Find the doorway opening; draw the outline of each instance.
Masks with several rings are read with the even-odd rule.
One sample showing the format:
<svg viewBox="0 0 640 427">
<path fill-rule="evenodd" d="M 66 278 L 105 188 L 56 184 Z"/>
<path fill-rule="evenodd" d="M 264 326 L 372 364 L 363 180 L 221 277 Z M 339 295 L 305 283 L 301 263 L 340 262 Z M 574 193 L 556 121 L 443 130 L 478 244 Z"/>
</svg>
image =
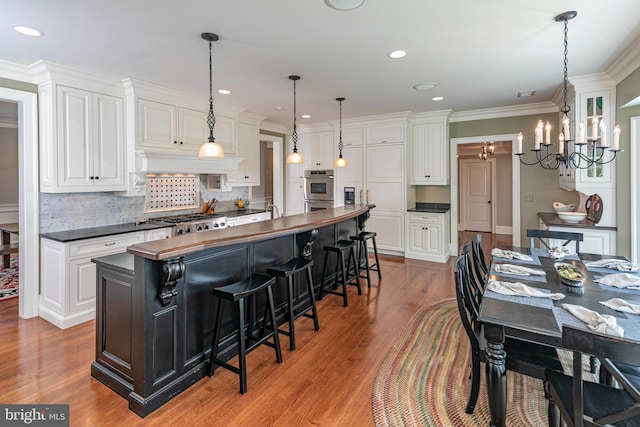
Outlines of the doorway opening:
<svg viewBox="0 0 640 427">
<path fill-rule="evenodd" d="M 262 131 L 260 135 L 260 157 L 261 173 L 260 186 L 251 187 L 251 197 L 252 201 L 263 204 L 265 209 L 271 210 L 273 218 L 279 217 L 284 211 L 284 184 L 283 151 L 284 135 L 267 132 Z"/>
<path fill-rule="evenodd" d="M 18 114 L 18 183 L 19 212 L 18 216 L 19 230 L 19 317 L 24 318 L 38 317 L 39 280 L 39 197 L 38 190 L 39 186 L 38 159 L 38 132 L 37 93 L 22 91 L 0 87 L 0 101 L 13 103 L 17 104 Z"/>
<path fill-rule="evenodd" d="M 469 211 L 470 207 L 466 203 L 468 199 L 462 200 L 462 187 L 464 178 L 462 164 L 466 152 L 469 156 L 467 165 L 477 164 L 482 161 L 477 158 L 482 144 L 488 141 L 499 141 L 503 148 L 499 151 L 504 155 L 502 161 L 496 161 L 492 171 L 486 178 L 491 178 L 491 184 L 489 192 L 493 206 L 488 210 L 484 208 L 485 216 L 491 215 L 490 220 L 492 233 L 503 234 L 512 234 L 513 246 L 519 246 L 521 241 L 520 230 L 520 164 L 518 156 L 513 156 L 513 150 L 517 145 L 517 134 L 506 134 L 502 135 L 488 135 L 451 139 L 452 155 L 450 160 L 451 180 L 450 192 L 451 208 L 451 245 L 452 253 L 456 253 L 459 246 L 458 230 L 464 230 L 464 210 Z M 511 228 L 503 228 L 495 219 L 500 217 L 498 204 L 501 197 L 509 204 L 509 197 L 504 197 L 506 192 L 510 192 Z M 509 190 L 502 186 L 507 178 L 501 178 L 502 172 L 510 168 L 511 184 Z M 476 160 L 471 161 L 474 156 Z"/>
</svg>

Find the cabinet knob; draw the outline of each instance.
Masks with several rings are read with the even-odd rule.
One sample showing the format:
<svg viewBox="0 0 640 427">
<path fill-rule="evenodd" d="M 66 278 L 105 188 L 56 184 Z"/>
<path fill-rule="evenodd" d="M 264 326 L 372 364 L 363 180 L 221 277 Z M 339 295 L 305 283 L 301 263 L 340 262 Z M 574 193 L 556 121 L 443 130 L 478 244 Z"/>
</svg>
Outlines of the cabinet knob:
<svg viewBox="0 0 640 427">
<path fill-rule="evenodd" d="M 173 141 L 174 144 L 177 144 L 177 141 Z"/>
<path fill-rule="evenodd" d="M 423 230 L 428 230 L 428 227 L 422 227 Z"/>
<path fill-rule="evenodd" d="M 183 143 L 183 141 L 180 141 L 179 144 L 182 145 Z"/>
<path fill-rule="evenodd" d="M 490 200 L 486 203 L 491 204 L 491 201 Z"/>
</svg>

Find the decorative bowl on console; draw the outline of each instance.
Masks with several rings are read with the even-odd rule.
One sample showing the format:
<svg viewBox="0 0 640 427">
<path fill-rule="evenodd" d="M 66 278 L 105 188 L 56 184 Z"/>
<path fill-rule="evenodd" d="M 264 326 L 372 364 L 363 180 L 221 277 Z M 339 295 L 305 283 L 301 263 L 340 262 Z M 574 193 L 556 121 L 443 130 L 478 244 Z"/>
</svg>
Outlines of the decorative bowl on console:
<svg viewBox="0 0 640 427">
<path fill-rule="evenodd" d="M 588 213 L 584 212 L 558 212 L 557 214 L 560 219 L 565 222 L 570 223 L 578 223 L 585 219 Z"/>
<path fill-rule="evenodd" d="M 575 208 L 576 208 L 574 204 L 564 204 L 560 202 L 553 202 L 553 207 L 556 213 L 563 212 L 572 212 L 576 210 Z"/>
</svg>

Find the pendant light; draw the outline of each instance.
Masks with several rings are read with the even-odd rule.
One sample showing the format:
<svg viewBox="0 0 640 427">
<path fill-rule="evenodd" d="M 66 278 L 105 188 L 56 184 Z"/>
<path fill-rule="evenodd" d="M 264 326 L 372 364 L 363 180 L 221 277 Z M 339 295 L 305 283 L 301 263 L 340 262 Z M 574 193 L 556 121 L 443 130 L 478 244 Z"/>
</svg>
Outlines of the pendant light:
<svg viewBox="0 0 640 427">
<path fill-rule="evenodd" d="M 293 81 L 294 94 L 293 101 L 293 131 L 292 135 L 293 147 L 292 153 L 289 154 L 286 160 L 286 164 L 302 164 L 304 160 L 302 156 L 297 149 L 297 141 L 298 139 L 296 123 L 296 81 L 300 79 L 300 76 L 292 75 L 288 78 Z"/>
<path fill-rule="evenodd" d="M 340 103 L 339 128 L 339 141 L 338 146 L 339 150 L 339 154 L 338 158 L 334 161 L 334 166 L 339 167 L 346 167 L 348 164 L 347 160 L 343 157 L 342 152 L 343 148 L 342 135 L 342 102 L 346 98 L 340 97 L 335 99 Z"/>
<path fill-rule="evenodd" d="M 209 128 L 209 134 L 208 141 L 201 145 L 198 156 L 208 158 L 220 158 L 224 157 L 224 151 L 221 145 L 215 142 L 215 139 L 213 133 L 215 122 L 215 116 L 213 110 L 212 83 L 212 42 L 218 40 L 219 38 L 216 34 L 210 33 L 202 33 L 201 37 L 205 40 L 209 42 L 209 80 L 210 84 L 209 111 L 207 121 Z"/>
</svg>

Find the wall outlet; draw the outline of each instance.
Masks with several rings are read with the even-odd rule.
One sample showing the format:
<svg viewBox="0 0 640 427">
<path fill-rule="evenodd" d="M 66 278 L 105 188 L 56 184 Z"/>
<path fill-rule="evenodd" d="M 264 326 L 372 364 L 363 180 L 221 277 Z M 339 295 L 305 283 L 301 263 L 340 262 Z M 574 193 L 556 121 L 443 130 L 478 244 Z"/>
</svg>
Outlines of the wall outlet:
<svg viewBox="0 0 640 427">
<path fill-rule="evenodd" d="M 527 202 L 532 202 L 534 201 L 534 197 L 533 194 L 525 194 L 524 197 L 524 201 Z"/>
</svg>

